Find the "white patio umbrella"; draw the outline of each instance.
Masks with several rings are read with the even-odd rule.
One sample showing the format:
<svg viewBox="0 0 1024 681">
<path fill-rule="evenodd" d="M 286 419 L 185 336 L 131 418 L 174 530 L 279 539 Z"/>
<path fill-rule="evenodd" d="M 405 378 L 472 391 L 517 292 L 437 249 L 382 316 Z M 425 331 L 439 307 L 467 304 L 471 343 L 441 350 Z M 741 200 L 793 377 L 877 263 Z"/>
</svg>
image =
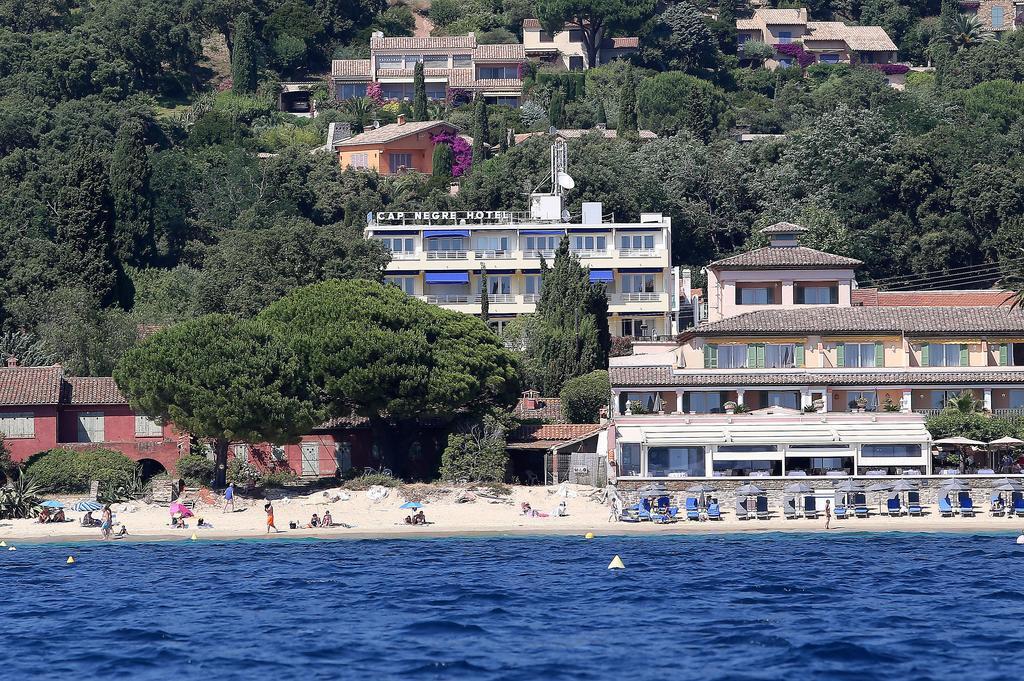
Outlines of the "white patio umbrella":
<svg viewBox="0 0 1024 681">
<path fill-rule="evenodd" d="M 987 443 L 980 441 L 962 437 L 951 437 L 935 440 L 932 444 L 943 444 L 963 446 L 985 446 Z"/>
<path fill-rule="evenodd" d="M 1005 436 L 989 442 L 988 445 L 1011 446 L 1024 445 L 1024 441 L 1013 437 Z"/>
</svg>

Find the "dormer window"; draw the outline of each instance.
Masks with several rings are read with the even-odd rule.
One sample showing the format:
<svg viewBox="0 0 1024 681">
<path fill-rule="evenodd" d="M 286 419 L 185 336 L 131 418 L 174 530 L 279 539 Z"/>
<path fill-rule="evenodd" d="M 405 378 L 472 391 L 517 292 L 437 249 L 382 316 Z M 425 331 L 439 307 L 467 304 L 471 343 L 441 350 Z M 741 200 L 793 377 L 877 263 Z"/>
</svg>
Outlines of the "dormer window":
<svg viewBox="0 0 1024 681">
<path fill-rule="evenodd" d="M 775 285 L 768 285 L 751 285 L 737 286 L 735 296 L 735 301 L 737 305 L 771 305 L 776 304 L 779 300 Z"/>
<path fill-rule="evenodd" d="M 817 305 L 838 304 L 838 284 L 796 284 L 794 288 L 794 300 L 795 304 Z"/>
</svg>

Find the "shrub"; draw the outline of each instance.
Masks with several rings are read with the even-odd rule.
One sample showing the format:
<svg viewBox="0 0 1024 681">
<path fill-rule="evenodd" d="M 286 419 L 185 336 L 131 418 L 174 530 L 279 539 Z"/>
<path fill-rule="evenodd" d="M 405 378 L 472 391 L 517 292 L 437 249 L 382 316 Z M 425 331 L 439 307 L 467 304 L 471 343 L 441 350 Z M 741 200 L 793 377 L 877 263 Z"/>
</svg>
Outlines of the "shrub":
<svg viewBox="0 0 1024 681">
<path fill-rule="evenodd" d="M 179 477 L 185 480 L 188 485 L 192 486 L 205 485 L 209 485 L 215 474 L 215 463 L 205 456 L 193 454 L 186 454 L 178 459 L 175 464 L 175 468 Z"/>
<path fill-rule="evenodd" d="M 38 514 L 41 500 L 41 489 L 37 482 L 26 476 L 22 476 L 16 480 L 9 480 L 0 490 L 0 519 L 32 518 Z"/>
<path fill-rule="evenodd" d="M 112 490 L 126 485 L 136 476 L 137 464 L 121 452 L 107 449 L 74 450 L 68 449 L 54 449 L 31 458 L 25 473 L 34 479 L 41 489 L 50 493 L 75 493 L 88 492 L 91 480 L 98 480 L 102 490 Z"/>
<path fill-rule="evenodd" d="M 276 470 L 264 473 L 259 480 L 260 486 L 270 488 L 282 487 L 290 483 L 294 482 L 297 478 L 296 474 L 290 470 Z"/>
<path fill-rule="evenodd" d="M 674 134 L 680 130 L 686 129 L 706 141 L 719 124 L 719 119 L 726 110 L 726 101 L 723 92 L 710 83 L 679 72 L 666 72 L 640 82 L 637 95 L 640 124 L 644 127 L 652 130 L 659 134 Z"/>
<path fill-rule="evenodd" d="M 601 408 L 608 405 L 611 391 L 608 372 L 604 370 L 599 370 L 568 380 L 564 385 L 560 394 L 564 418 L 571 423 L 598 423 Z"/>
<path fill-rule="evenodd" d="M 357 491 L 366 490 L 373 486 L 396 487 L 400 485 L 400 480 L 392 476 L 386 475 L 382 473 L 376 472 L 361 474 L 345 482 L 342 486 L 348 489 Z"/>
<path fill-rule="evenodd" d="M 454 433 L 449 436 L 447 446 L 442 455 L 440 473 L 442 479 L 448 482 L 499 482 L 504 479 L 509 461 L 504 429 L 496 419 L 490 416 L 485 416 L 481 423 L 462 433 Z"/>
<path fill-rule="evenodd" d="M 622 336 L 623 337 L 616 336 L 611 339 L 611 343 L 609 355 L 611 357 L 629 356 L 633 354 L 633 342 L 631 338 Z"/>
<path fill-rule="evenodd" d="M 255 485 L 260 478 L 260 470 L 252 464 L 241 459 L 231 459 L 228 463 L 226 473 L 226 478 L 227 482 L 236 484 L 241 487 L 250 487 Z"/>
</svg>

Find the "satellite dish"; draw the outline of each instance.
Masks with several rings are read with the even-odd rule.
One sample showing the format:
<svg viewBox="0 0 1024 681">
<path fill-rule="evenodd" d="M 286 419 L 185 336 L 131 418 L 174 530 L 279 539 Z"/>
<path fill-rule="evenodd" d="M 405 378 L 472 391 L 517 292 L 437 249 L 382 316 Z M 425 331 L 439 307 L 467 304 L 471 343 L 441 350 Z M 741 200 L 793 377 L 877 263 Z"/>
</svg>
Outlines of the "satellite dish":
<svg viewBox="0 0 1024 681">
<path fill-rule="evenodd" d="M 569 222 L 571 218 L 571 214 L 570 213 L 567 209 L 563 209 L 561 213 L 561 218 L 562 222 Z"/>
<path fill-rule="evenodd" d="M 571 176 L 564 172 L 559 172 L 557 175 L 557 182 L 560 187 L 567 190 L 572 190 L 575 186 L 575 181 Z"/>
</svg>

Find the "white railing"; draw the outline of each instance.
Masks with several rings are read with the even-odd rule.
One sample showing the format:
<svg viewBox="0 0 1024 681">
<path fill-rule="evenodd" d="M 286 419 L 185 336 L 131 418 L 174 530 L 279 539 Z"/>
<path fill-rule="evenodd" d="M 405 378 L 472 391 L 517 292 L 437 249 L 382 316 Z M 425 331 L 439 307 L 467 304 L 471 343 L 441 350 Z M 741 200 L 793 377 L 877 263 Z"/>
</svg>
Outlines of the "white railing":
<svg viewBox="0 0 1024 681">
<path fill-rule="evenodd" d="M 529 304 L 536 304 L 541 299 L 541 294 L 535 293 L 528 294 L 523 294 L 523 302 Z"/>
<path fill-rule="evenodd" d="M 921 414 L 927 416 L 934 416 L 939 415 L 943 411 L 942 409 L 928 408 L 927 409 L 921 408 L 915 408 L 912 410 L 914 413 Z"/>
<path fill-rule="evenodd" d="M 660 302 L 662 294 L 655 292 L 634 292 L 632 293 L 619 293 L 612 296 L 613 302 L 620 303 L 645 302 Z"/>
<path fill-rule="evenodd" d="M 417 253 L 408 251 L 392 251 L 391 256 L 392 260 L 414 260 L 419 258 L 419 255 Z"/>
<path fill-rule="evenodd" d="M 513 294 L 489 294 L 488 297 L 489 304 L 501 304 L 516 303 L 516 296 Z M 482 295 L 478 295 L 474 297 L 474 302 L 478 303 L 482 302 Z"/>
<path fill-rule="evenodd" d="M 492 260 L 493 259 L 512 259 L 514 256 L 511 250 L 478 250 L 474 252 L 475 258 L 480 259 Z"/>
<path fill-rule="evenodd" d="M 607 257 L 608 253 L 607 249 L 589 249 L 591 250 L 580 249 L 571 251 L 580 258 L 592 258 Z"/>
<path fill-rule="evenodd" d="M 993 410 L 993 414 L 997 416 L 1024 416 L 1024 408 L 997 408 Z"/>
<path fill-rule="evenodd" d="M 437 304 L 441 305 L 450 304 L 469 304 L 471 296 L 465 295 L 459 295 L 448 294 L 444 295 L 429 295 L 419 296 L 420 299 L 432 304 Z"/>
<path fill-rule="evenodd" d="M 524 253 L 524 258 L 529 259 L 538 259 L 542 257 L 548 260 L 553 259 L 555 255 L 555 250 L 526 250 Z"/>
<path fill-rule="evenodd" d="M 657 250 L 655 249 L 621 249 L 618 251 L 621 257 L 654 257 L 658 255 Z"/>
<path fill-rule="evenodd" d="M 456 260 L 467 259 L 467 251 L 450 251 L 436 250 L 434 251 L 427 251 L 427 260 Z"/>
</svg>

